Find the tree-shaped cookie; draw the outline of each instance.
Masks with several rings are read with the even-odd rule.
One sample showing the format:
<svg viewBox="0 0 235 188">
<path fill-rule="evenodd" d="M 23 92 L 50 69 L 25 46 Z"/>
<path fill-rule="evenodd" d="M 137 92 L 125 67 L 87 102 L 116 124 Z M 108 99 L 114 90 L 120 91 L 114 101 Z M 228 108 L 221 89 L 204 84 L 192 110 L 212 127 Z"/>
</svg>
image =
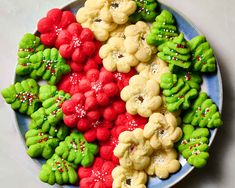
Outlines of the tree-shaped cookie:
<svg viewBox="0 0 235 188">
<path fill-rule="evenodd" d="M 211 128 L 215 128 L 220 126 L 223 124 L 220 113 L 218 112 L 216 104 L 209 98 L 205 92 L 201 92 L 198 97 L 194 102 L 192 108 L 191 108 L 187 111 L 185 113 L 183 117 L 183 122 L 187 124 L 192 124 L 193 126 L 197 126 Z"/>
<path fill-rule="evenodd" d="M 57 147 L 55 151 L 57 155 L 58 155 L 70 162 L 76 165 L 80 164 L 85 167 L 86 167 L 90 166 L 93 162 L 94 158 L 94 155 L 97 154 L 98 150 L 98 146 L 92 143 L 88 143 L 85 139 L 82 133 L 72 132 L 69 137 L 68 135 L 65 140 L 66 141 L 60 142 L 60 143 L 58 147 Z"/>
<path fill-rule="evenodd" d="M 176 111 L 182 109 L 186 110 L 187 109 L 191 106 L 191 103 L 192 99 L 196 98 L 200 89 L 200 84 L 202 80 L 202 79 L 198 74 L 187 72 L 178 75 L 170 73 L 165 73 L 161 75 L 161 79 L 160 86 L 163 90 L 163 94 L 165 97 L 164 99 L 166 104 L 167 110 L 171 112 Z"/>
<path fill-rule="evenodd" d="M 12 85 L 7 88 L 3 89 L 1 93 L 5 100 L 8 104 L 11 104 L 12 109 L 17 110 L 22 113 L 25 114 L 30 115 L 34 112 L 39 108 L 41 104 L 39 99 L 38 96 L 39 87 L 36 81 L 32 79 L 27 79 Z"/>
<path fill-rule="evenodd" d="M 194 71 L 207 72 L 214 72 L 216 69 L 216 61 L 215 57 L 213 53 L 213 49 L 211 48 L 209 44 L 206 40 L 205 36 L 196 36 L 188 42 L 189 47 L 190 46 L 192 54 L 193 68 Z"/>
<path fill-rule="evenodd" d="M 52 84 L 52 85 L 58 82 L 63 74 L 67 73 L 70 71 L 70 67 L 69 66 L 59 53 L 59 51 L 55 48 L 50 49 L 48 48 L 43 51 L 40 51 L 30 57 L 30 61 L 32 66 L 34 70 L 31 74 L 31 77 L 35 79 L 37 78 L 41 78 L 44 80 L 48 81 L 48 83 Z"/>
<path fill-rule="evenodd" d="M 28 33 L 24 35 L 19 43 L 18 52 L 18 63 L 16 67 L 16 74 L 21 75 L 21 76 L 28 75 L 32 72 L 33 68 L 31 63 L 29 60 L 32 55 L 39 51 L 44 50 L 44 44 L 43 46 L 40 42 L 40 38 L 32 34 Z"/>
<path fill-rule="evenodd" d="M 51 158 L 47 160 L 45 164 L 42 167 L 39 176 L 40 180 L 51 185 L 55 184 L 56 183 L 61 185 L 64 184 L 75 184 L 77 180 L 77 177 L 76 166 L 60 157 L 58 155 L 54 154 Z"/>
<path fill-rule="evenodd" d="M 175 21 L 172 14 L 166 10 L 163 10 L 160 15 L 156 17 L 156 20 L 152 25 L 150 33 L 147 37 L 147 40 L 148 44 L 154 45 L 158 46 L 168 41 L 174 40 L 172 39 L 178 35 L 177 27 L 175 25 Z"/>
<path fill-rule="evenodd" d="M 141 20 L 149 22 L 153 22 L 157 15 L 157 11 L 156 9 L 158 4 L 157 3 L 155 0 L 135 0 L 135 2 L 137 6 L 137 8 L 134 14 L 132 14 L 129 18 L 130 21 L 135 23 L 136 22 Z"/>
<path fill-rule="evenodd" d="M 182 33 L 177 37 L 176 37 L 171 41 L 168 42 L 161 46 L 160 50 L 161 51 L 157 54 L 159 58 L 168 63 L 171 70 L 174 71 L 174 69 L 180 69 L 178 68 L 188 69 L 191 65 L 190 59 L 191 57 L 190 48 L 187 43 L 187 42 L 184 38 L 184 34 Z"/>
<path fill-rule="evenodd" d="M 183 126 L 183 136 L 178 146 L 178 150 L 188 162 L 191 165 L 195 166 L 196 168 L 200 168 L 206 165 L 208 157 L 209 157 L 208 150 L 208 145 L 209 139 L 208 141 L 209 134 L 210 134 L 208 129 L 206 128 L 199 128 L 195 129 L 193 126 L 188 124 Z"/>
</svg>

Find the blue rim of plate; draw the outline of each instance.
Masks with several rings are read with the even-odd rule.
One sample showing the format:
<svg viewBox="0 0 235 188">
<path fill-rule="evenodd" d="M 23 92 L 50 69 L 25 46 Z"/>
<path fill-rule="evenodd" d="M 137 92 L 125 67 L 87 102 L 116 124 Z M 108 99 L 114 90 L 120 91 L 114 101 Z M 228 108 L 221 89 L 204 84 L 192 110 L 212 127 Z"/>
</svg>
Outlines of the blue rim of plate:
<svg viewBox="0 0 235 188">
<path fill-rule="evenodd" d="M 218 107 L 220 112 L 222 112 L 223 98 L 223 91 L 221 75 L 219 65 L 217 60 L 217 72 L 214 74 L 208 74 L 203 76 L 202 91 L 206 91 L 207 93 L 216 104 Z M 170 187 L 174 185 L 180 181 L 188 175 L 194 168 L 187 163 L 185 159 L 180 156 L 181 169 L 177 172 L 175 174 L 171 174 L 169 178 L 164 180 L 154 177 L 150 177 L 147 186 L 148 188 L 152 188 L 156 187 L 161 188 Z M 159 3 L 161 9 L 165 9 L 169 11 L 173 14 L 177 24 L 179 31 L 183 32 L 187 41 L 196 36 L 201 35 L 201 32 L 197 28 L 197 27 L 192 24 L 182 13 L 162 3 Z M 29 118 L 15 111 L 15 116 L 17 127 L 17 129 L 21 135 L 26 149 L 27 151 L 27 147 L 25 144 L 25 139 L 24 137 L 25 133 L 28 129 L 29 122 Z M 61 9 L 73 11 L 71 12 L 76 13 L 79 8 L 84 5 L 84 0 L 78 0 L 62 7 Z M 210 131 L 211 136 L 209 142 L 210 146 L 216 135 L 217 129 L 214 129 Z M 43 159 L 32 159 L 37 164 L 39 168 L 46 161 Z M 15 82 L 20 81 L 22 78 L 16 75 L 15 76 Z M 75 187 L 70 185 L 66 185 L 63 187 Z M 36 178 L 39 176 L 37 175 L 34 177 Z"/>
</svg>

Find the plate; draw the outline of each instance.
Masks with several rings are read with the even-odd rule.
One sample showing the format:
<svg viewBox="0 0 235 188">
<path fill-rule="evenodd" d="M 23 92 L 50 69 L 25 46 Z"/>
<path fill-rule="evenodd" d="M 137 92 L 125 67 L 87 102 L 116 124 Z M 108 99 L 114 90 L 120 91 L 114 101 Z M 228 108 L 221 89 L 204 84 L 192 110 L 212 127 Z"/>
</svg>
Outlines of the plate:
<svg viewBox="0 0 235 188">
<path fill-rule="evenodd" d="M 221 76 L 219 66 L 217 61 L 217 72 L 214 74 L 210 74 L 203 76 L 202 90 L 207 92 L 207 93 L 216 104 L 221 112 L 222 108 L 223 97 L 222 84 Z M 192 171 L 194 167 L 190 166 L 185 159 L 180 156 L 181 169 L 177 173 L 173 174 L 166 180 L 161 180 L 155 177 L 150 177 L 147 186 L 149 188 L 154 188 L 156 187 L 161 188 L 166 187 L 170 187 L 174 185 L 181 180 Z M 174 15 L 179 31 L 184 33 L 186 39 L 189 40 L 194 37 L 201 34 L 197 28 L 183 15 L 177 11 L 163 4 L 159 3 L 161 8 L 170 11 Z M 16 112 L 16 118 L 18 125 L 17 125 L 20 133 L 22 137 L 22 140 L 25 144 L 25 139 L 24 137 L 25 133 L 28 129 L 28 127 L 30 120 L 26 116 L 19 114 L 21 113 Z M 64 7 L 63 9 L 69 10 L 76 14 L 77 10 L 82 7 L 85 1 L 81 0 L 70 4 Z M 211 135 L 209 144 L 210 146 L 216 134 L 217 129 L 215 129 L 210 131 Z M 31 159 L 39 165 L 43 164 L 46 160 L 38 159 Z M 16 76 L 15 81 L 23 79 L 17 76 Z M 35 174 L 35 178 L 37 178 L 39 174 Z M 73 186 L 63 186 L 66 187 L 75 187 Z M 27 146 L 24 147 L 27 148 Z"/>
</svg>

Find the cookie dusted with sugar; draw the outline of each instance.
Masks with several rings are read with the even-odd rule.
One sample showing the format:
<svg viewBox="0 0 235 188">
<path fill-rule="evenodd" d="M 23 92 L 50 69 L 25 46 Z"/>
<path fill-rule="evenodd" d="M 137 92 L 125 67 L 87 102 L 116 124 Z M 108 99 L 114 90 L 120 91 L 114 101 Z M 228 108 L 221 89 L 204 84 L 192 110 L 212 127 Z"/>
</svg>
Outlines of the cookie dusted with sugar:
<svg viewBox="0 0 235 188">
<path fill-rule="evenodd" d="M 138 114 L 142 116 L 143 117 L 148 117 L 161 106 L 162 100 L 162 99 L 160 95 L 160 86 L 159 86 L 158 82 L 152 79 L 146 79 L 145 77 L 138 75 L 134 75 L 129 81 L 129 85 L 123 88 L 123 89 L 120 94 L 122 99 L 126 102 L 126 106 L 127 112 L 133 115 Z"/>
</svg>

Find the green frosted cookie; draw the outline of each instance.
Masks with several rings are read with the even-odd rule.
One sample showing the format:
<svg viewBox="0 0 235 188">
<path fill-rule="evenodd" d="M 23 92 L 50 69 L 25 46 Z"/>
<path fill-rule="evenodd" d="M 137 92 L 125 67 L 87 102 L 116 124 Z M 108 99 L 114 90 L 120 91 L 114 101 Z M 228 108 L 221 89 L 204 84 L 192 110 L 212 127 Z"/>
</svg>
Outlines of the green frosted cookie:
<svg viewBox="0 0 235 188">
<path fill-rule="evenodd" d="M 53 185 L 56 183 L 61 185 L 64 184 L 75 184 L 77 180 L 77 177 L 76 166 L 75 166 L 67 161 L 58 156 L 59 155 L 54 154 L 51 158 L 47 160 L 45 164 L 42 167 L 39 176 L 40 180 L 51 185 Z"/>
<path fill-rule="evenodd" d="M 7 88 L 3 89 L 1 93 L 5 100 L 8 104 L 11 104 L 12 109 L 17 110 L 22 113 L 25 114 L 30 115 L 34 112 L 40 107 L 41 103 L 38 97 L 38 93 L 39 87 L 36 81 L 32 79 L 28 79 L 21 82 L 17 82 L 17 83 L 12 85 Z"/>
<path fill-rule="evenodd" d="M 133 0 L 136 2 L 137 8 L 134 14 L 132 14 L 129 18 L 130 21 L 135 23 L 141 20 L 149 22 L 153 22 L 157 15 L 157 9 L 156 11 L 157 6 L 157 2 L 154 0 Z"/>
<path fill-rule="evenodd" d="M 201 128 L 193 129 L 195 128 L 191 125 L 184 125 L 183 128 L 183 136 L 179 143 L 178 148 L 178 150 L 188 162 L 189 164 L 194 166 L 197 168 L 201 168 L 206 165 L 207 161 L 209 157 L 208 148 L 208 142 L 209 142 L 208 138 L 210 134 L 208 129 L 206 128 Z"/>
<path fill-rule="evenodd" d="M 175 24 L 175 21 L 172 14 L 166 10 L 163 10 L 160 15 L 156 17 L 156 21 L 152 24 L 150 32 L 148 36 L 147 37 L 147 42 L 148 44 L 158 46 L 168 41 L 169 41 L 173 40 L 177 35 L 178 37 L 178 32 L 177 28 Z"/>
<path fill-rule="evenodd" d="M 198 90 L 200 90 L 200 85 L 202 81 L 201 77 L 197 74 L 193 73 L 186 72 L 188 73 L 182 73 L 178 75 L 170 73 L 165 73 L 161 75 L 161 79 L 160 86 L 163 90 L 164 99 L 166 104 L 167 109 L 171 112 L 179 110 L 184 110 L 188 109 L 191 105 L 191 103 L 192 99 L 196 98 L 198 94 Z"/>
<path fill-rule="evenodd" d="M 16 74 L 21 75 L 21 76 L 28 75 L 32 72 L 33 68 L 31 63 L 29 60 L 32 55 L 39 51 L 44 50 L 44 45 L 40 43 L 40 38 L 32 34 L 28 33 L 24 35 L 19 44 L 18 51 L 18 63 L 16 67 Z"/>
<path fill-rule="evenodd" d="M 169 63 L 170 70 L 174 71 L 174 70 L 179 68 L 186 69 L 190 68 L 191 62 L 190 63 L 191 53 L 190 48 L 187 44 L 187 42 L 184 38 L 184 34 L 182 32 L 179 36 L 174 38 L 173 40 L 163 44 L 159 50 L 161 51 L 157 54 L 159 58 L 168 63 Z"/>
<path fill-rule="evenodd" d="M 216 60 L 213 53 L 213 49 L 211 48 L 209 44 L 206 40 L 205 36 L 199 36 L 195 37 L 188 42 L 189 47 L 190 46 L 192 54 L 193 68 L 194 71 L 207 72 L 214 72 L 216 69 Z"/>
<path fill-rule="evenodd" d="M 65 141 L 61 142 L 60 143 L 58 147 L 57 147 L 55 151 L 57 155 L 58 155 L 70 162 L 76 165 L 80 164 L 85 167 L 86 167 L 90 166 L 93 162 L 94 158 L 94 155 L 97 154 L 98 150 L 98 146 L 92 143 L 88 143 L 84 138 L 83 134 L 81 133 L 74 132 L 70 134 L 72 135 L 66 137 Z"/>
<path fill-rule="evenodd" d="M 59 51 L 55 48 L 49 49 L 49 48 L 42 51 L 40 51 L 30 57 L 31 66 L 32 66 L 34 70 L 31 73 L 31 77 L 35 79 L 37 78 L 41 78 L 44 80 L 48 81 L 48 83 L 53 85 L 57 83 L 60 79 L 63 74 L 70 72 L 70 68 L 69 66 L 59 53 Z"/>
<path fill-rule="evenodd" d="M 218 112 L 217 107 L 210 98 L 209 99 L 207 95 L 205 92 L 201 92 L 198 97 L 193 104 L 192 108 L 191 108 L 187 111 L 185 113 L 183 117 L 183 122 L 188 124 L 192 124 L 194 126 L 206 127 L 211 128 L 215 128 L 221 126 L 223 123 L 221 119 L 220 113 Z"/>
<path fill-rule="evenodd" d="M 45 110 L 45 114 L 47 115 L 47 119 L 50 124 L 54 125 L 59 122 L 63 119 L 63 115 L 62 110 L 61 108 L 64 101 L 70 99 L 70 95 L 61 90 L 59 91 L 58 92 L 56 86 L 52 86 L 47 84 L 42 86 L 41 85 L 39 92 L 39 97 L 42 102 L 42 106 L 43 106 Z"/>
</svg>

